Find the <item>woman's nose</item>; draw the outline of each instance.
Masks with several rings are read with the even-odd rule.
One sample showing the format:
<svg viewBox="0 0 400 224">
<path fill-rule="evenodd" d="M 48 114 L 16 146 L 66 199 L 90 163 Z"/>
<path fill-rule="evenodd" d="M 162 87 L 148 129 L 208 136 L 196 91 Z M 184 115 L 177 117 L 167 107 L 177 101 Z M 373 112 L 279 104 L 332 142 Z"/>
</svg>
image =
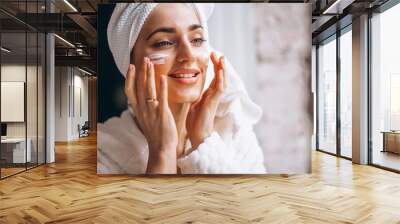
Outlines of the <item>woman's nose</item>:
<svg viewBox="0 0 400 224">
<path fill-rule="evenodd" d="M 179 44 L 177 60 L 179 62 L 190 62 L 194 60 L 194 56 L 192 47 L 189 41 L 185 40 L 186 41 L 182 41 L 181 44 Z"/>
</svg>

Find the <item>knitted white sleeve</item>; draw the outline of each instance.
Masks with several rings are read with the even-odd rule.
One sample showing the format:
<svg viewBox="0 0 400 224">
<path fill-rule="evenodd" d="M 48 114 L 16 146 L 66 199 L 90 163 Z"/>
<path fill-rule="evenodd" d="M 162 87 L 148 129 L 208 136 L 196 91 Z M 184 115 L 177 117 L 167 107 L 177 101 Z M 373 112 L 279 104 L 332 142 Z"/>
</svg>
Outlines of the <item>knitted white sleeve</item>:
<svg viewBox="0 0 400 224">
<path fill-rule="evenodd" d="M 178 160 L 178 164 L 183 174 L 262 174 L 267 173 L 264 164 L 263 153 L 259 145 L 256 137 L 252 129 L 240 130 L 231 141 L 222 139 L 220 135 L 216 132 L 214 132 L 199 145 L 197 149 L 193 150 L 190 154 L 183 157 Z"/>
</svg>

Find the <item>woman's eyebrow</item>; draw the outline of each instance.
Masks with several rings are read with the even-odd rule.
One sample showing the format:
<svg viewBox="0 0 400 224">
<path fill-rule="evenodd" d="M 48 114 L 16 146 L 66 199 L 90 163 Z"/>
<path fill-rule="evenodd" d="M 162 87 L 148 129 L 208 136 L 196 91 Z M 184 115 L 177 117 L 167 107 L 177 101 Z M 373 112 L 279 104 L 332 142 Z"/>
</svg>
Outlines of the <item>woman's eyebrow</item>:
<svg viewBox="0 0 400 224">
<path fill-rule="evenodd" d="M 204 27 L 199 24 L 191 24 L 193 25 L 189 26 L 189 31 L 192 31 L 201 28 L 199 29 L 204 29 L 202 28 Z"/>
<path fill-rule="evenodd" d="M 151 37 L 152 36 L 158 32 L 173 33 L 177 32 L 176 31 L 176 29 L 174 28 L 164 27 L 160 27 L 162 28 L 159 28 L 155 30 L 151 33 L 149 35 L 146 40 L 149 40 Z"/>
<path fill-rule="evenodd" d="M 160 28 L 159 28 L 155 30 L 151 33 L 148 36 L 146 40 L 148 40 L 155 34 L 159 32 L 171 33 L 175 33 L 176 31 L 176 29 L 174 28 L 166 27 L 162 27 Z M 198 29 L 203 29 L 203 27 L 199 24 L 194 24 L 190 25 L 188 30 L 191 31 Z"/>
</svg>

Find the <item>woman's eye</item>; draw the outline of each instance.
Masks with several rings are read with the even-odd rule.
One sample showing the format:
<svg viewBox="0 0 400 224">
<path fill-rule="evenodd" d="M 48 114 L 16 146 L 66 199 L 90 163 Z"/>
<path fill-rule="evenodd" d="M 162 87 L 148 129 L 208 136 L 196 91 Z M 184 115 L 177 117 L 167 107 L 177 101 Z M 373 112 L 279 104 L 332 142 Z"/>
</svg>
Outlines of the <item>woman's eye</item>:
<svg viewBox="0 0 400 224">
<path fill-rule="evenodd" d="M 173 43 L 169 41 L 162 41 L 155 43 L 153 46 L 153 47 L 158 48 L 160 48 L 168 46 L 173 45 Z"/>
<path fill-rule="evenodd" d="M 195 46 L 201 46 L 203 42 L 207 41 L 206 40 L 202 38 L 196 38 L 192 40 L 192 44 L 193 42 Z"/>
</svg>

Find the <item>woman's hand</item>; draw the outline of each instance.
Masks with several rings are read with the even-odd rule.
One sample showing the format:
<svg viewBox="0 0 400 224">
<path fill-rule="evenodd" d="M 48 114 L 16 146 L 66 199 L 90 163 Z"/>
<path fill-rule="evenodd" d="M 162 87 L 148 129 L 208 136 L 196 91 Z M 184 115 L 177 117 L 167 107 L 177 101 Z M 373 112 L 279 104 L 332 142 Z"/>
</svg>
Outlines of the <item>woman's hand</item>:
<svg viewBox="0 0 400 224">
<path fill-rule="evenodd" d="M 198 101 L 192 105 L 187 119 L 188 135 L 191 141 L 193 149 L 197 148 L 204 140 L 206 138 L 211 135 L 214 128 L 214 121 L 216 112 L 221 98 L 226 87 L 225 67 L 224 58 L 223 56 L 218 59 L 214 52 L 213 52 L 210 57 L 214 65 L 215 76 L 208 89 L 206 90 Z"/>
<path fill-rule="evenodd" d="M 155 73 L 153 63 L 145 56 L 142 67 L 137 74 L 135 66 L 131 64 L 129 68 L 125 84 L 125 93 L 134 112 L 136 120 L 142 132 L 148 141 L 149 149 L 149 156 L 147 168 L 147 173 L 155 173 L 159 174 L 163 173 L 174 174 L 177 172 L 176 157 L 176 151 L 178 140 L 177 130 L 173 116 L 168 105 L 168 89 L 166 77 L 162 74 L 160 82 L 160 92 L 157 97 L 155 82 Z"/>
</svg>

